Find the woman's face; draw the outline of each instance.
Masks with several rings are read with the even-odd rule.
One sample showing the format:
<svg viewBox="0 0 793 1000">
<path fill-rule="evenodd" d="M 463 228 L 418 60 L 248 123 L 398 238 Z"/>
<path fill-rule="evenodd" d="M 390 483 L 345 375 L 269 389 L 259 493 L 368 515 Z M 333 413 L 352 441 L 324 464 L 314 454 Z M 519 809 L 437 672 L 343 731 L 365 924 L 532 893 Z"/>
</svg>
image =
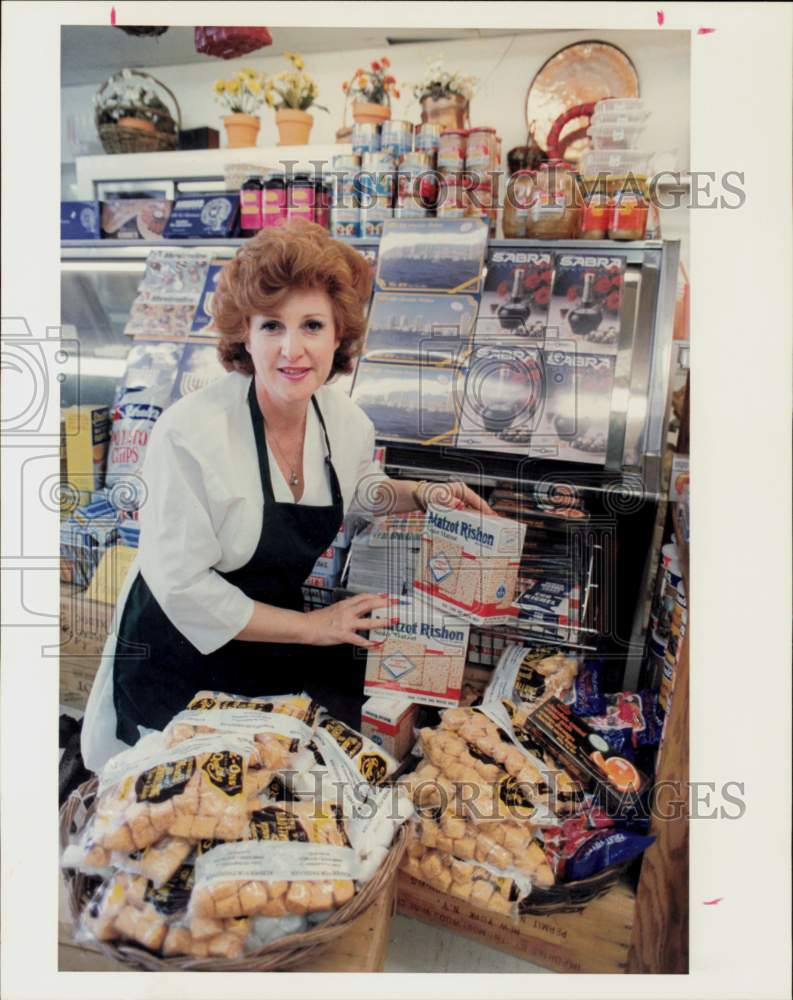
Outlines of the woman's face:
<svg viewBox="0 0 793 1000">
<path fill-rule="evenodd" d="M 331 300 L 324 290 L 300 290 L 290 293 L 275 310 L 264 314 L 250 316 L 246 345 L 253 362 L 256 374 L 274 400 L 290 403 L 308 400 L 315 391 L 325 383 L 331 371 L 334 354 L 340 340 L 335 328 Z"/>
</svg>

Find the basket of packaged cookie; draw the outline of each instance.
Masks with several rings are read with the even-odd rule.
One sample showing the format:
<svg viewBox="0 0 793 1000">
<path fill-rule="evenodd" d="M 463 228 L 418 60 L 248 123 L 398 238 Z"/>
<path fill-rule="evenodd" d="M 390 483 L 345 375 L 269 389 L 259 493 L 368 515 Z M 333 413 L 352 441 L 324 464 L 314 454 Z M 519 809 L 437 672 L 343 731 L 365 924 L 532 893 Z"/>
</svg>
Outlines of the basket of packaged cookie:
<svg viewBox="0 0 793 1000">
<path fill-rule="evenodd" d="M 648 692 L 607 694 L 602 691 L 603 662 L 558 649 L 508 644 L 479 705 L 441 711 L 439 726 L 418 731 L 417 769 L 398 778 L 414 802 L 415 811 L 402 869 L 418 880 L 480 908 L 511 916 L 574 911 L 610 889 L 654 839 L 647 832 L 650 777 L 641 768 L 650 766 L 661 733 L 656 698 Z"/>
<path fill-rule="evenodd" d="M 399 787 L 381 784 L 394 770 L 397 762 L 365 737 L 332 718 L 306 694 L 241 699 L 225 693 L 202 691 L 160 732 L 147 733 L 136 745 L 108 761 L 100 774 L 76 790 L 61 809 L 62 866 L 77 943 L 90 941 L 106 954 L 134 968 L 164 971 L 275 971 L 294 965 L 332 942 L 373 903 L 394 878 L 404 849 L 412 803 Z"/>
</svg>

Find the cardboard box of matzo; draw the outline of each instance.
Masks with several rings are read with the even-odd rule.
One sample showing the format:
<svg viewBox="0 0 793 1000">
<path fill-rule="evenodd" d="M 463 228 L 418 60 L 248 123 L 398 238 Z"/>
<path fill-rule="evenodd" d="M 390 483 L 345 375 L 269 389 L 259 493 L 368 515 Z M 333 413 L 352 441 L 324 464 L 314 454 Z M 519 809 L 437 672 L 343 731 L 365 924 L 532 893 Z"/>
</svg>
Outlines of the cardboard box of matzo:
<svg viewBox="0 0 793 1000">
<path fill-rule="evenodd" d="M 369 636 L 373 641 L 380 644 L 368 651 L 364 690 L 365 696 L 408 696 L 412 702 L 439 707 L 450 707 L 459 704 L 469 633 L 469 624 L 442 613 L 435 613 L 419 601 L 403 598 L 392 609 L 377 609 L 371 617 L 378 618 L 399 617 L 399 622 L 386 628 L 370 630 Z"/>
<path fill-rule="evenodd" d="M 506 624 L 515 620 L 518 610 L 513 606 L 526 526 L 508 518 L 487 516 L 471 511 L 460 511 L 430 506 L 426 514 L 418 573 L 414 588 L 422 600 L 430 602 L 434 610 L 455 615 L 473 624 Z"/>
</svg>

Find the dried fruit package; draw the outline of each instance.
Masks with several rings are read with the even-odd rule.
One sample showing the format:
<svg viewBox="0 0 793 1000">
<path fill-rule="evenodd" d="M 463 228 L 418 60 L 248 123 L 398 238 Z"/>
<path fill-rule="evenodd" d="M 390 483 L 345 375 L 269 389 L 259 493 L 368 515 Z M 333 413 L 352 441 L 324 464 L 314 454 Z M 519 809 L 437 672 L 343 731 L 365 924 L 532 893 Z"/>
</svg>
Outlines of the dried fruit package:
<svg viewBox="0 0 793 1000">
<path fill-rule="evenodd" d="M 165 835 L 196 840 L 204 838 L 235 840 L 244 833 L 249 809 L 244 791 L 248 760 L 253 750 L 253 742 L 231 734 L 218 733 L 195 738 L 168 748 L 160 733 L 154 741 L 144 741 L 111 759 L 104 768 L 99 780 L 99 796 L 91 832 L 92 843 L 102 849 L 127 853 L 147 848 Z"/>
</svg>

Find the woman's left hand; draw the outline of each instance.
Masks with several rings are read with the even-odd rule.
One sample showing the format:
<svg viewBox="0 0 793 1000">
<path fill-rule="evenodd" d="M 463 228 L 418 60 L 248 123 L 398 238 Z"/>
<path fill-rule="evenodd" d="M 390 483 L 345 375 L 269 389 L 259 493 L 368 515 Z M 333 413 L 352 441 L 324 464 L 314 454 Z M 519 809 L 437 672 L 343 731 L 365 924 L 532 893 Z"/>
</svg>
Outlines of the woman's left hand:
<svg viewBox="0 0 793 1000">
<path fill-rule="evenodd" d="M 474 510 L 490 516 L 498 516 L 489 504 L 463 482 L 420 482 L 414 490 L 414 494 L 421 508 L 425 510 L 430 503 L 436 506 Z"/>
</svg>

